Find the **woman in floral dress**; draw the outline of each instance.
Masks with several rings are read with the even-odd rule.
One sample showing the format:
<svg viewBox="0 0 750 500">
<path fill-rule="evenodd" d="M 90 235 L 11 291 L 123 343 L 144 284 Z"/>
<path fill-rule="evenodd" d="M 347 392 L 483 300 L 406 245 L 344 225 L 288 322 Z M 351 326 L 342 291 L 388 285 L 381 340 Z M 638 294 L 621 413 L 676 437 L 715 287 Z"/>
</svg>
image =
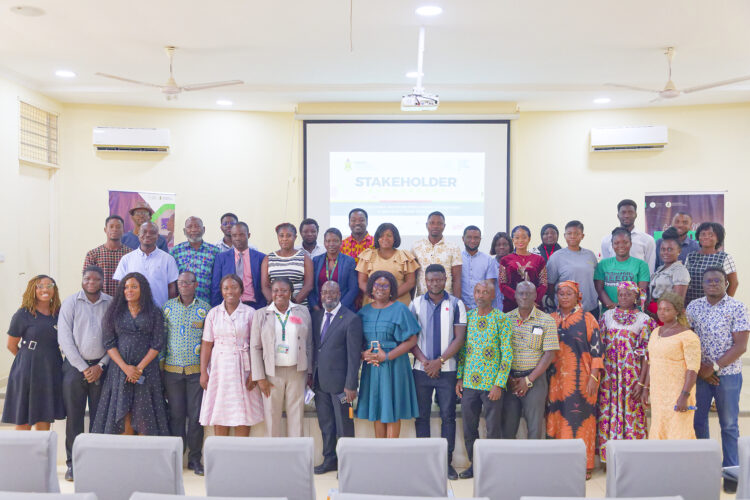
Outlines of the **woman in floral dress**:
<svg viewBox="0 0 750 500">
<path fill-rule="evenodd" d="M 648 373 L 647 348 L 651 331 L 656 327 L 654 320 L 640 310 L 645 300 L 645 294 L 635 282 L 628 281 L 617 284 L 617 306 L 606 311 L 600 321 L 600 332 L 604 348 L 604 369 L 600 382 L 598 410 L 598 446 L 601 461 L 606 463 L 606 442 L 611 439 L 647 439 L 647 427 L 645 411 L 645 403 L 648 397 L 648 388 L 646 382 Z"/>
</svg>

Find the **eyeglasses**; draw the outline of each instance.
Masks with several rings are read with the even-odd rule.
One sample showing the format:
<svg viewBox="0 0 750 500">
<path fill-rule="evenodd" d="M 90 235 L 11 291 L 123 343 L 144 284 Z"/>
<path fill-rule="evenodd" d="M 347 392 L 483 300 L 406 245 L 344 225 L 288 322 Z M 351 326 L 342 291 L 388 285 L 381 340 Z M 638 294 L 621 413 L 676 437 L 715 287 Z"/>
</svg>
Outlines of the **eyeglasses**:
<svg viewBox="0 0 750 500">
<path fill-rule="evenodd" d="M 37 283 L 36 286 L 37 289 L 46 289 L 50 290 L 54 289 L 55 285 L 53 284 L 47 284 Z"/>
<path fill-rule="evenodd" d="M 724 279 L 716 278 L 705 278 L 703 281 L 703 283 L 707 285 L 714 284 L 720 284 L 723 280 Z"/>
<path fill-rule="evenodd" d="M 382 284 L 374 283 L 373 286 L 374 289 L 385 290 L 390 289 L 390 284 Z"/>
<path fill-rule="evenodd" d="M 194 281 L 190 281 L 178 280 L 177 283 L 178 285 L 185 286 L 191 285 L 196 282 Z"/>
<path fill-rule="evenodd" d="M 228 222 L 222 222 L 221 225 L 223 227 L 232 227 L 238 223 L 234 221 L 230 221 Z"/>
</svg>

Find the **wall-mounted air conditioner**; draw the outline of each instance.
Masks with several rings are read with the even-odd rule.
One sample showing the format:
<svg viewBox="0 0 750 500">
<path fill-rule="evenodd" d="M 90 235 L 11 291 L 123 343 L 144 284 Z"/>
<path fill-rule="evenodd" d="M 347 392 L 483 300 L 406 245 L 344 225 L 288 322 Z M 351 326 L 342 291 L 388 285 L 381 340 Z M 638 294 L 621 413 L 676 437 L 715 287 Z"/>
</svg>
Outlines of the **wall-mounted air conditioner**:
<svg viewBox="0 0 750 500">
<path fill-rule="evenodd" d="M 657 150 L 663 149 L 668 144 L 668 128 L 665 126 L 641 126 L 639 127 L 597 128 L 592 128 L 590 135 L 590 151 L 624 151 Z"/>
<path fill-rule="evenodd" d="M 146 152 L 168 153 L 170 148 L 170 129 L 144 128 L 93 127 L 93 146 L 98 151 L 113 151 Z"/>
</svg>

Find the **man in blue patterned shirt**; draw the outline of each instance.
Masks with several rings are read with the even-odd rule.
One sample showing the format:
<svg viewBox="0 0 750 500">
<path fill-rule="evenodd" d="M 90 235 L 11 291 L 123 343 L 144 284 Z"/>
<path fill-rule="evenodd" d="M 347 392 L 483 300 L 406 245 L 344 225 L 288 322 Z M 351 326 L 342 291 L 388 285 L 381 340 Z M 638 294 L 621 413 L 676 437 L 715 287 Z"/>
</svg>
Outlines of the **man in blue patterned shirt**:
<svg viewBox="0 0 750 500">
<path fill-rule="evenodd" d="M 196 297 L 197 280 L 194 273 L 187 271 L 180 273 L 177 282 L 179 296 L 166 302 L 163 309 L 167 334 L 166 350 L 164 354 L 164 386 L 170 413 L 170 431 L 172 435 L 181 437 L 189 450 L 188 457 L 188 467 L 198 475 L 203 475 L 204 470 L 201 462 L 203 438 L 204 432 L 199 420 L 203 391 L 200 385 L 200 349 L 205 318 L 210 308 L 209 303 Z M 186 433 L 186 418 L 188 422 Z"/>
<path fill-rule="evenodd" d="M 738 424 L 739 400 L 742 383 L 742 364 L 741 355 L 746 351 L 750 326 L 746 306 L 726 293 L 728 283 L 725 271 L 719 267 L 709 267 L 704 271 L 702 284 L 705 296 L 690 303 L 687 308 L 687 316 L 695 332 L 701 340 L 702 358 L 696 386 L 696 400 L 697 408 L 694 418 L 694 426 L 697 439 L 709 439 L 708 414 L 712 399 L 715 400 L 721 429 L 723 460 L 723 467 L 738 465 L 738 447 L 739 429 Z"/>
<path fill-rule="evenodd" d="M 204 224 L 200 218 L 193 216 L 186 218 L 184 231 L 187 241 L 177 245 L 171 250 L 171 254 L 174 258 L 180 273 L 190 271 L 196 276 L 197 282 L 196 297 L 210 303 L 211 291 L 212 269 L 216 257 L 220 252 L 219 248 L 204 241 L 203 236 L 205 232 Z"/>
</svg>

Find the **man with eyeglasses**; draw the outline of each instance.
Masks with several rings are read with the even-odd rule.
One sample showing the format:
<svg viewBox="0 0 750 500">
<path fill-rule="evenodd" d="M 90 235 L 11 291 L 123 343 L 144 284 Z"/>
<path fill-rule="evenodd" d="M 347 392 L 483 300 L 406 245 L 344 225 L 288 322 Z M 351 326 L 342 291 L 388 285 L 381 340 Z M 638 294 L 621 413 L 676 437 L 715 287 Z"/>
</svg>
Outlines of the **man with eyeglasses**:
<svg viewBox="0 0 750 500">
<path fill-rule="evenodd" d="M 173 436 L 181 437 L 188 450 L 188 469 L 193 470 L 196 475 L 204 475 L 204 469 L 201 463 L 204 432 L 199 420 L 203 391 L 200 385 L 200 349 L 205 318 L 211 307 L 209 303 L 196 296 L 196 291 L 199 285 L 195 274 L 190 271 L 183 271 L 177 279 L 178 297 L 168 300 L 163 309 L 167 334 L 166 348 L 164 352 L 164 387 L 170 414 L 170 431 Z"/>
<path fill-rule="evenodd" d="M 746 351 L 750 326 L 746 306 L 726 293 L 728 283 L 725 271 L 720 267 L 708 267 L 703 274 L 703 288 L 705 296 L 690 302 L 687 308 L 687 318 L 701 342 L 702 358 L 696 386 L 696 402 L 697 408 L 694 418 L 694 427 L 697 439 L 709 439 L 708 415 L 712 399 L 715 400 L 721 429 L 723 460 L 723 467 L 738 466 L 738 447 L 739 429 L 738 424 L 739 400 L 742 383 L 742 354 Z"/>
<path fill-rule="evenodd" d="M 183 231 L 187 241 L 176 245 L 170 252 L 177 264 L 179 272 L 190 271 L 196 276 L 197 283 L 196 296 L 206 302 L 210 302 L 211 292 L 212 268 L 216 257 L 220 252 L 219 248 L 204 241 L 203 236 L 205 232 L 205 228 L 201 219 L 192 215 L 186 219 Z"/>
</svg>

